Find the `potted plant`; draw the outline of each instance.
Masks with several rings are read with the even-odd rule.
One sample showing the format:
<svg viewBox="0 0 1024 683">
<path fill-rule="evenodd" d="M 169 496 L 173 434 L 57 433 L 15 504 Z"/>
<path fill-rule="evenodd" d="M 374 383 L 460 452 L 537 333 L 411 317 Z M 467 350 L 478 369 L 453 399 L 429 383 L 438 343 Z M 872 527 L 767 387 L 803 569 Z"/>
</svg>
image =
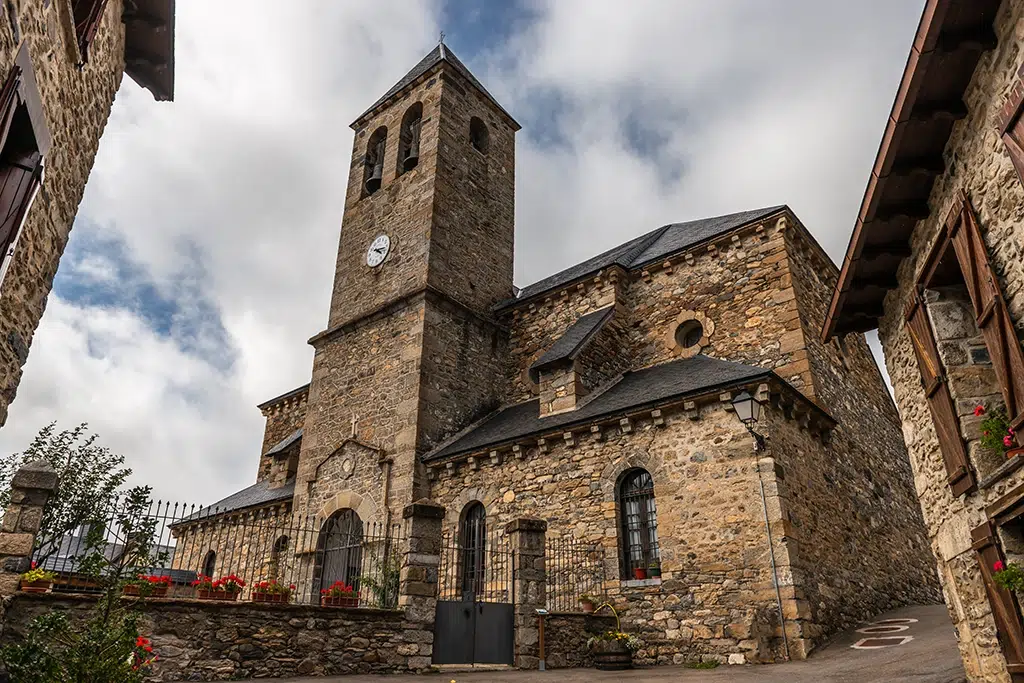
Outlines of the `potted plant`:
<svg viewBox="0 0 1024 683">
<path fill-rule="evenodd" d="M 201 600 L 213 600 L 236 601 L 246 582 L 232 573 L 216 580 L 201 574 L 192 584 L 197 590 L 197 597 Z"/>
<path fill-rule="evenodd" d="M 642 567 L 633 567 L 633 573 L 634 579 L 639 580 L 643 580 L 647 578 L 646 567 L 640 566 Z"/>
<path fill-rule="evenodd" d="M 275 579 L 259 582 L 253 585 L 251 593 L 251 602 L 288 603 L 290 600 L 290 596 L 295 589 L 295 585 L 286 585 L 278 582 Z"/>
<path fill-rule="evenodd" d="M 33 561 L 31 570 L 20 575 L 20 588 L 23 592 L 34 593 L 45 593 L 49 591 L 56 577 L 55 573 L 38 568 Z"/>
<path fill-rule="evenodd" d="M 592 637 L 588 641 L 587 646 L 593 657 L 595 667 L 600 670 L 622 670 L 632 668 L 632 654 L 640 648 L 641 643 L 636 637 L 620 631 L 609 631 Z"/>
<path fill-rule="evenodd" d="M 123 595 L 162 598 L 167 596 L 171 583 L 171 576 L 144 575 L 140 574 L 134 579 L 128 579 L 124 584 L 122 588 Z"/>
<path fill-rule="evenodd" d="M 321 589 L 321 606 L 326 607 L 358 607 L 359 601 L 359 594 L 355 592 L 353 587 L 341 581 L 336 581 L 333 585 L 326 589 Z"/>
<path fill-rule="evenodd" d="M 590 595 L 585 594 L 580 596 L 579 600 L 583 612 L 588 614 L 595 612 L 595 607 L 598 602 L 596 598 Z"/>
<path fill-rule="evenodd" d="M 994 454 L 1008 459 L 1018 455 L 1024 454 L 1024 447 L 1018 447 L 1015 440 L 1016 432 L 1010 426 L 1005 411 L 998 409 L 988 412 L 983 405 L 977 405 L 974 411 L 974 416 L 985 416 L 980 425 L 980 442 L 983 448 Z"/>
<path fill-rule="evenodd" d="M 654 560 L 649 563 L 647 570 L 647 576 L 650 578 L 661 578 L 661 570 L 660 561 Z"/>
</svg>

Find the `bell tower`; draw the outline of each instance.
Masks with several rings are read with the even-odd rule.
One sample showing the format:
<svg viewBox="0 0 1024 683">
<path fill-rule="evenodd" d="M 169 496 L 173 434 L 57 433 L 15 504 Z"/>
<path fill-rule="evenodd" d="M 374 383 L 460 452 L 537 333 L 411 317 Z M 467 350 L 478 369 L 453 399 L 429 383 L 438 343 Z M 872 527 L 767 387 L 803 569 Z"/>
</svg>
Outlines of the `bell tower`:
<svg viewBox="0 0 1024 683">
<path fill-rule="evenodd" d="M 514 136 L 519 126 L 442 42 L 352 124 L 355 135 L 327 329 L 310 340 L 315 352 L 296 488 L 296 510 L 317 516 L 329 511 L 340 494 L 358 496 L 365 510 L 375 509 L 376 522 L 429 492 L 419 455 L 495 406 L 506 355 L 506 336 L 490 315 L 494 305 L 512 295 L 514 228 Z M 352 443 L 358 444 L 360 456 L 339 455 Z"/>
</svg>

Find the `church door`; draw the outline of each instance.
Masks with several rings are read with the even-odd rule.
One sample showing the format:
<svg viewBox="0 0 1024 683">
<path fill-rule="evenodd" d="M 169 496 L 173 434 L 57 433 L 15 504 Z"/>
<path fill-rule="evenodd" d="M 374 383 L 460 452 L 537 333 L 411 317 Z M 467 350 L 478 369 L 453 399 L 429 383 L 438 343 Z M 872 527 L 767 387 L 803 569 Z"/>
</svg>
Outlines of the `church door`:
<svg viewBox="0 0 1024 683">
<path fill-rule="evenodd" d="M 351 586 L 358 592 L 362 565 L 362 548 L 363 534 L 362 523 L 356 512 L 350 509 L 336 511 L 322 526 L 318 543 L 317 561 L 316 561 L 319 578 L 317 590 L 325 589 L 340 581 Z"/>
</svg>

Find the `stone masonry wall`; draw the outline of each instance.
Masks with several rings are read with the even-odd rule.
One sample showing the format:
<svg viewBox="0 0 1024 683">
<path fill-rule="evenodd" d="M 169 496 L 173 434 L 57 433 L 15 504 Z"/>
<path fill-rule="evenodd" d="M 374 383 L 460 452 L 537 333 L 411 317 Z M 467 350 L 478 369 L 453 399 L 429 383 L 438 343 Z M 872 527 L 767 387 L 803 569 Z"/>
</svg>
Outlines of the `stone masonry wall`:
<svg viewBox="0 0 1024 683">
<path fill-rule="evenodd" d="M 6 421 L 9 404 L 14 400 L 33 335 L 45 308 L 47 298 L 72 226 L 124 68 L 124 28 L 121 21 L 122 1 L 108 1 L 89 54 L 89 63 L 80 71 L 74 66 L 62 41 L 58 7 L 61 1 L 24 0 L 11 5 L 10 12 L 16 16 L 21 42 L 27 41 L 47 122 L 52 138 L 52 147 L 45 161 L 46 172 L 43 185 L 29 212 L 10 267 L 0 290 L 0 424 Z M 0 73 L 6 79 L 20 46 L 6 8 L 0 24 Z"/>
<path fill-rule="evenodd" d="M 597 436 L 590 432 L 575 435 L 571 446 L 561 439 L 542 454 L 537 447 L 525 449 L 522 459 L 509 456 L 495 465 L 485 458 L 472 468 L 461 462 L 451 476 L 442 468 L 432 486 L 432 498 L 449 509 L 449 527 L 471 501 L 480 501 L 485 507 L 489 527 L 497 528 L 524 514 L 548 520 L 548 538 L 568 537 L 605 546 L 607 588 L 628 628 L 637 631 L 646 642 L 637 659 L 650 663 L 682 662 L 708 654 L 724 661 L 729 654 L 742 654 L 750 661 L 767 661 L 774 656 L 770 619 L 774 601 L 755 466 L 749 438 L 736 418 L 717 404 L 704 407 L 696 421 L 679 412 L 665 414 L 663 427 L 650 420 L 633 422 L 628 432 L 609 425 Z M 637 584 L 619 579 L 616 486 L 621 475 L 632 467 L 645 467 L 654 477 L 663 578 Z"/>
<path fill-rule="evenodd" d="M 899 287 L 887 295 L 879 332 L 914 472 L 914 479 L 950 615 L 958 634 L 960 648 L 970 682 L 1009 681 L 1004 659 L 997 644 L 994 624 L 970 537 L 970 530 L 985 520 L 984 507 L 1024 481 L 1024 472 L 1017 470 L 967 496 L 954 497 L 946 482 L 946 474 L 930 414 L 921 388 L 920 375 L 902 315 L 925 259 L 960 188 L 966 191 L 977 213 L 991 259 L 1019 332 L 1024 330 L 1024 235 L 1020 220 L 1024 214 L 1024 190 L 1000 139 L 995 123 L 1006 96 L 1016 81 L 1021 59 L 1020 43 L 1024 35 L 1024 2 L 1003 2 L 994 24 L 999 46 L 983 54 L 963 98 L 968 107 L 967 116 L 955 124 L 944 154 L 947 171 L 936 179 L 928 202 L 932 214 L 918 224 L 912 238 L 913 255 L 904 261 L 898 272 Z M 956 406 L 963 417 L 973 410 L 974 405 L 964 401 Z"/>
<path fill-rule="evenodd" d="M 266 419 L 266 423 L 261 454 L 265 454 L 271 448 L 303 426 L 306 412 L 308 393 L 308 386 L 291 393 L 285 397 L 262 405 L 261 412 Z M 273 466 L 273 457 L 264 457 L 260 459 L 257 481 L 261 481 L 270 477 Z"/>
</svg>

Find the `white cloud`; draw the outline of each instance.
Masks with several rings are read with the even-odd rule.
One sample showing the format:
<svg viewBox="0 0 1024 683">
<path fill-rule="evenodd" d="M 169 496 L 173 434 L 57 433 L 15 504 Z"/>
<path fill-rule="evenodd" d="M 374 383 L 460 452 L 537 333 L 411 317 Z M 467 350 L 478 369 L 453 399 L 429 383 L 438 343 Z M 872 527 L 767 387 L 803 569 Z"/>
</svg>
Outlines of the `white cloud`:
<svg viewBox="0 0 1024 683">
<path fill-rule="evenodd" d="M 437 34 L 441 4 L 431 0 L 358 3 L 306 0 L 281 13 L 274 2 L 178 2 L 175 103 L 159 103 L 126 79 L 114 108 L 72 237 L 71 253 L 86 237 L 118 242 L 145 281 L 176 306 L 168 330 L 159 330 L 135 306 L 51 298 L 7 425 L 0 433 L 0 452 L 19 451 L 39 427 L 56 418 L 66 427 L 85 420 L 162 495 L 206 502 L 252 483 L 263 425 L 254 404 L 308 381 L 312 353 L 304 341 L 325 326 L 352 139 L 348 124 L 430 49 Z M 519 134 L 517 174 L 517 279 L 520 286 L 663 223 L 789 202 L 836 260 L 841 257 L 922 5 L 921 0 L 850 3 L 677 2 L 580 0 L 537 1 L 526 24 L 476 58 L 461 54 L 481 80 L 527 128 Z M 118 269 L 109 256 L 92 253 L 62 266 L 62 275 L 102 284 Z"/>
</svg>

